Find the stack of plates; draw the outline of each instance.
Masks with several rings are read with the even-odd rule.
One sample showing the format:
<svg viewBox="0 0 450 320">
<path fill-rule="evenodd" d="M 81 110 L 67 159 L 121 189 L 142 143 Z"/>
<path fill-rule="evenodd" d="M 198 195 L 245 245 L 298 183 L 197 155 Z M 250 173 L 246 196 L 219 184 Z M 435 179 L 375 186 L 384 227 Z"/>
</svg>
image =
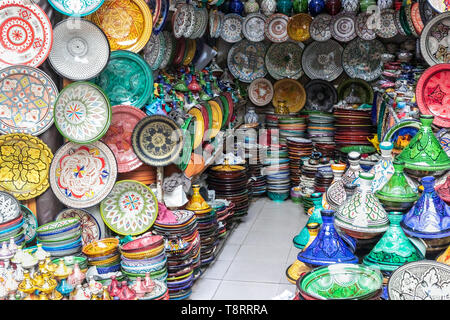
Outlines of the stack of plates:
<svg viewBox="0 0 450 320">
<path fill-rule="evenodd" d="M 215 210 L 211 208 L 209 212 L 200 213 L 196 212 L 196 215 L 198 223 L 198 228 L 200 235 L 201 247 L 201 251 L 200 255 L 201 259 L 201 267 L 205 266 L 212 262 L 215 258 L 215 252 L 219 241 L 218 234 L 218 230 L 219 226 Z"/>
<path fill-rule="evenodd" d="M 334 122 L 335 120 L 333 114 L 317 111 L 310 111 L 308 119 L 308 137 L 312 140 L 314 147 L 318 143 L 324 145 L 328 143 L 334 144 L 334 139 L 335 131 Z M 322 151 L 322 149 L 316 148 L 318 150 Z M 328 149 L 324 151 L 330 151 L 329 147 Z"/>
<path fill-rule="evenodd" d="M 280 116 L 278 120 L 279 134 L 280 136 L 279 143 L 284 146 L 286 145 L 286 138 L 291 137 L 306 137 L 306 116 L 299 116 L 295 117 L 291 116 Z"/>
<path fill-rule="evenodd" d="M 269 129 L 274 129 L 278 128 L 278 115 L 273 113 L 267 113 L 265 119 L 266 128 Z"/>
<path fill-rule="evenodd" d="M 156 183 L 156 167 L 147 165 L 148 164 L 142 164 L 142 165 L 132 171 L 118 174 L 118 181 L 125 180 L 131 180 L 138 181 L 146 185 L 150 185 L 154 183 Z"/>
<path fill-rule="evenodd" d="M 253 196 L 260 196 L 265 194 L 266 190 L 266 176 L 262 173 L 263 165 L 263 160 L 261 156 L 263 152 L 262 151 L 264 147 L 258 144 L 255 144 L 251 147 L 246 144 L 244 148 L 245 154 L 248 155 L 248 166 L 249 170 L 248 172 L 250 177 L 254 180 L 251 191 Z"/>
<path fill-rule="evenodd" d="M 336 146 L 339 148 L 346 146 L 361 145 L 372 145 L 368 138 L 371 138 L 373 131 L 373 127 L 371 121 L 371 111 L 360 110 L 335 109 L 334 114 L 336 121 L 335 125 L 336 129 L 336 134 L 335 138 Z"/>
<path fill-rule="evenodd" d="M 287 137 L 287 145 L 289 157 L 290 177 L 291 182 L 292 186 L 297 186 L 300 184 L 301 172 L 301 165 L 303 161 L 302 159 L 311 155 L 312 149 L 312 142 L 310 139 L 293 137 Z"/>
<path fill-rule="evenodd" d="M 22 244 L 25 240 L 24 228 L 23 227 L 25 222 L 24 219 L 19 202 L 13 196 L 8 193 L 4 192 L 0 192 L 0 204 L 1 208 L 0 213 L 0 245 L 5 242 L 9 243 L 11 237 L 13 237 L 15 242 L 18 246 Z"/>
<path fill-rule="evenodd" d="M 267 193 L 270 199 L 277 202 L 281 202 L 285 200 L 289 197 L 290 189 L 289 167 L 289 163 L 288 152 L 287 148 L 280 145 L 271 145 L 267 153 L 267 157 L 264 163 L 266 166 L 264 170 L 267 177 Z"/>
<path fill-rule="evenodd" d="M 334 178 L 331 168 L 330 164 L 327 164 L 327 165 L 319 167 L 315 176 L 315 191 L 318 192 L 325 193 L 328 188 L 331 184 Z"/>
<path fill-rule="evenodd" d="M 53 256 L 56 257 L 60 257 L 70 255 L 74 255 L 80 252 L 82 248 L 81 224 L 79 218 L 69 218 L 51 222 L 41 226 L 37 230 L 37 241 L 42 244 L 42 248 Z"/>
<path fill-rule="evenodd" d="M 309 158 L 305 158 L 301 169 L 302 174 L 301 177 L 300 182 L 301 180 L 300 185 L 299 185 L 303 193 L 307 195 L 315 192 L 315 178 L 318 168 L 323 165 L 320 164 L 318 160 Z"/>
<path fill-rule="evenodd" d="M 218 224 L 218 237 L 220 238 L 226 235 L 228 229 L 227 225 L 229 221 L 233 215 L 234 209 L 233 211 L 234 205 L 234 204 L 224 199 L 216 199 L 213 201 L 207 203 L 216 211 L 216 213 Z"/>
<path fill-rule="evenodd" d="M 88 258 L 88 265 L 96 267 L 98 274 L 106 274 L 112 272 L 116 272 L 120 270 L 120 255 L 118 250 L 119 240 L 115 238 L 106 238 L 94 241 L 83 247 L 82 253 Z"/>
<path fill-rule="evenodd" d="M 166 242 L 167 268 L 168 272 L 167 283 L 169 287 L 169 293 L 170 299 L 178 299 L 191 294 L 191 288 L 196 276 L 195 271 L 200 269 L 200 235 L 198 229 L 198 225 L 196 217 L 193 211 L 185 210 L 173 210 L 171 220 L 161 220 L 160 215 L 154 225 L 154 229 L 155 233 L 164 236 Z"/>
</svg>

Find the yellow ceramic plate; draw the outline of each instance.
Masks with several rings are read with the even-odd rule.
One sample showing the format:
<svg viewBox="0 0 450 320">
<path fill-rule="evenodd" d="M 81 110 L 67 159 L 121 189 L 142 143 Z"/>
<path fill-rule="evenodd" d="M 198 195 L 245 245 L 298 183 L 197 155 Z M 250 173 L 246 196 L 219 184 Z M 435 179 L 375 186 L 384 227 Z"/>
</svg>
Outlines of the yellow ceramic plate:
<svg viewBox="0 0 450 320">
<path fill-rule="evenodd" d="M 149 40 L 151 35 L 153 24 L 152 14 L 148 5 L 144 0 L 106 0 L 100 8 L 92 14 L 85 18 L 93 22 L 101 28 L 105 33 L 109 41 L 111 51 L 120 50 L 128 50 L 137 53 L 144 47 Z"/>
<path fill-rule="evenodd" d="M 291 17 L 288 22 L 287 27 L 288 36 L 295 41 L 305 41 L 309 39 L 310 35 L 309 28 L 313 18 L 309 15 L 304 13 L 300 13 Z"/>
<path fill-rule="evenodd" d="M 86 256 L 90 257 L 94 257 L 105 256 L 112 253 L 116 250 L 117 250 L 119 244 L 119 240 L 115 238 L 105 238 L 103 239 L 94 241 L 83 247 L 82 251 Z"/>
<path fill-rule="evenodd" d="M 194 117 L 195 117 L 195 133 L 193 149 L 195 149 L 200 146 L 203 141 L 203 135 L 205 131 L 204 123 L 204 119 L 202 114 L 200 110 L 199 109 L 194 107 L 189 110 L 188 113 Z"/>
<path fill-rule="evenodd" d="M 299 111 L 304 107 L 306 100 L 306 93 L 304 88 L 298 81 L 291 79 L 283 79 L 278 81 L 274 85 L 274 95 L 272 101 L 274 107 L 278 107 L 280 101 L 285 101 L 286 105 L 289 109 L 290 113 L 295 113 Z"/>
<path fill-rule="evenodd" d="M 192 62 L 195 55 L 196 49 L 196 40 L 192 39 L 187 39 L 187 48 L 184 59 L 182 64 L 186 66 L 190 64 Z"/>
<path fill-rule="evenodd" d="M 210 100 L 208 102 L 211 107 L 213 116 L 211 132 L 210 139 L 214 138 L 217 135 L 221 128 L 223 118 L 222 111 L 218 103 Z"/>
<path fill-rule="evenodd" d="M 53 155 L 49 147 L 40 139 L 28 134 L 8 134 L 0 136 L 0 190 L 5 191 L 11 194 L 18 200 L 26 200 L 34 198 L 40 195 L 48 189 L 49 185 L 48 174 Z"/>
</svg>

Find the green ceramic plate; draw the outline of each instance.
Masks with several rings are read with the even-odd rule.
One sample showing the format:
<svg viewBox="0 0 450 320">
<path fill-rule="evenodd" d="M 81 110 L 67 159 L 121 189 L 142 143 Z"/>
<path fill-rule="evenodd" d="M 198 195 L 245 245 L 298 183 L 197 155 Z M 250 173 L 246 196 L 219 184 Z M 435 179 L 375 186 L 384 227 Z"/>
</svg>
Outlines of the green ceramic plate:
<svg viewBox="0 0 450 320">
<path fill-rule="evenodd" d="M 222 102 L 222 101 L 219 97 L 215 97 L 215 98 L 211 100 L 215 101 L 218 105 L 219 103 L 220 109 L 221 107 L 223 117 L 222 118 L 222 122 L 221 129 L 225 129 L 226 124 L 229 116 L 229 108 L 225 106 Z"/>
<path fill-rule="evenodd" d="M 54 221 L 43 225 L 36 229 L 38 233 L 42 233 L 44 234 L 53 232 L 57 230 L 63 229 L 80 223 L 80 220 L 77 218 L 68 218 L 70 219 L 65 219 L 57 221 Z"/>
<path fill-rule="evenodd" d="M 374 93 L 372 87 L 365 81 L 361 79 L 348 79 L 340 84 L 337 90 L 338 92 L 339 100 L 349 99 L 348 103 L 359 103 L 359 104 L 363 103 L 372 104 L 374 97 Z"/>
<path fill-rule="evenodd" d="M 194 137 L 195 132 L 194 131 L 195 125 L 195 121 L 191 121 L 192 119 L 193 118 L 188 118 L 185 122 L 181 128 L 183 132 L 184 139 L 184 143 L 182 152 L 179 160 L 178 161 L 178 166 L 180 170 L 184 171 L 187 167 L 189 163 L 190 160 L 193 147 Z"/>
<path fill-rule="evenodd" d="M 365 154 L 377 152 L 376 151 L 375 147 L 362 145 L 360 146 L 349 146 L 341 148 L 340 149 L 341 152 L 347 154 L 353 151 L 356 151 L 360 153 L 361 154 Z"/>
<path fill-rule="evenodd" d="M 225 125 L 229 114 L 229 110 L 230 110 L 228 101 L 226 97 L 221 95 L 219 98 L 221 102 L 221 104 L 219 103 L 223 108 L 223 110 L 225 113 L 226 111 L 227 117 L 223 116 L 223 119 L 225 119 Z M 223 123 L 222 126 L 223 128 Z"/>
</svg>

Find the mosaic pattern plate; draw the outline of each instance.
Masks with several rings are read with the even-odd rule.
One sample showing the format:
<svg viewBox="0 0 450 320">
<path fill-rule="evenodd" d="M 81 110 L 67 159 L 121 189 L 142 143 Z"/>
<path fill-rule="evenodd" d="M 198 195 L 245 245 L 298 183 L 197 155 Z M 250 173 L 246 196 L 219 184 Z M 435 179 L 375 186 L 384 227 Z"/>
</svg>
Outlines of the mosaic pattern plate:
<svg viewBox="0 0 450 320">
<path fill-rule="evenodd" d="M 145 232 L 152 226 L 156 219 L 158 212 L 158 203 L 156 198 L 150 188 L 139 182 L 131 180 L 124 180 L 116 183 L 110 194 L 101 202 L 100 209 L 103 220 L 108 227 L 116 233 L 123 235 L 137 235 Z"/>
<path fill-rule="evenodd" d="M 329 40 L 322 42 L 313 42 L 304 49 L 302 57 L 302 64 L 305 74 L 311 79 L 319 79 L 329 81 L 333 81 L 343 72 L 342 59 L 343 48 L 339 43 L 333 40 Z"/>
<path fill-rule="evenodd" d="M 99 140 L 105 134 L 109 127 L 111 120 L 111 107 L 108 99 L 104 92 L 97 86 L 91 83 L 82 81 L 72 83 L 64 88 L 59 95 L 55 103 L 54 112 L 54 117 L 55 125 L 60 133 L 70 141 L 78 143 L 87 143 Z"/>
<path fill-rule="evenodd" d="M 280 13 L 276 13 L 267 18 L 265 24 L 265 35 L 270 41 L 278 43 L 287 41 L 289 37 L 287 31 L 287 26 L 289 18 L 288 16 Z"/>
<path fill-rule="evenodd" d="M 420 41 L 420 47 L 422 55 L 426 62 L 431 66 L 442 63 L 450 63 L 450 12 L 446 12 L 434 18 L 426 25 L 421 34 Z"/>
<path fill-rule="evenodd" d="M 381 38 L 391 38 L 397 35 L 398 31 L 394 21 L 395 21 L 395 10 L 391 9 L 382 9 L 380 15 L 380 27 L 375 29 L 376 34 Z"/>
<path fill-rule="evenodd" d="M 107 196 L 114 186 L 117 176 L 117 164 L 113 153 L 105 143 L 97 141 L 93 143 L 85 145 L 80 145 L 70 142 L 66 143 L 57 151 L 50 167 L 49 178 L 52 190 L 57 198 L 64 204 L 69 207 L 76 208 L 85 208 L 93 206 L 101 202 Z"/>
<path fill-rule="evenodd" d="M 146 45 L 143 50 L 143 57 L 153 71 L 157 70 L 160 66 L 164 57 L 164 51 L 166 50 L 165 45 L 165 39 L 164 35 L 152 33 L 149 41 Z"/>
<path fill-rule="evenodd" d="M 257 42 L 263 41 L 265 37 L 265 22 L 266 18 L 263 14 L 257 13 L 253 13 L 246 16 L 243 22 L 242 30 L 244 37 L 250 41 Z"/>
<path fill-rule="evenodd" d="M 232 43 L 239 42 L 242 38 L 242 30 L 243 18 L 237 14 L 231 13 L 225 15 L 220 33 L 220 37 L 227 42 Z"/>
<path fill-rule="evenodd" d="M 331 34 L 333 38 L 341 42 L 348 42 L 352 40 L 356 37 L 356 16 L 351 13 L 343 13 L 338 14 L 333 17 L 330 23 L 330 28 Z"/>
<path fill-rule="evenodd" d="M 270 103 L 273 97 L 273 92 L 274 94 L 272 83 L 268 80 L 264 78 L 259 78 L 251 82 L 248 88 L 248 96 L 252 103 L 258 106 L 262 106 L 266 105 Z"/>
<path fill-rule="evenodd" d="M 10 194 L 9 193 L 0 191 L 0 223 L 6 223 L 9 221 L 16 219 L 20 215 L 21 211 L 20 205 L 16 198 Z"/>
<path fill-rule="evenodd" d="M 53 37 L 52 26 L 48 17 L 40 7 L 32 2 L 25 2 L 21 0 L 3 0 L 0 4 L 0 69 L 13 65 L 25 65 L 33 67 L 38 67 L 45 61 L 51 49 L 53 41 Z"/>
<path fill-rule="evenodd" d="M 313 21 L 311 23 L 309 30 L 311 38 L 316 41 L 326 41 L 330 39 L 332 35 L 330 25 L 331 25 L 332 18 L 333 17 L 327 14 L 319 14 L 319 15 L 315 17 Z"/>
<path fill-rule="evenodd" d="M 152 31 L 153 22 L 150 8 L 144 0 L 105 0 L 104 4 L 96 11 L 86 18 L 90 20 L 100 27 L 105 33 L 108 38 L 110 45 L 111 51 L 120 50 L 128 50 L 134 52 L 138 52 L 143 48 L 150 38 Z"/>
<path fill-rule="evenodd" d="M 356 24 L 355 29 L 357 36 L 364 40 L 372 40 L 376 38 L 376 36 L 375 29 L 371 28 L 369 28 L 368 24 L 368 20 L 371 15 L 367 12 L 363 12 L 359 14 L 358 15 L 356 19 Z"/>
<path fill-rule="evenodd" d="M 257 43 L 249 41 L 245 39 L 232 46 L 228 53 L 228 67 L 233 76 L 243 82 L 249 83 L 258 78 L 263 77 L 268 73 L 265 65 L 264 59 L 266 51 L 266 47 L 262 42 Z"/>
<path fill-rule="evenodd" d="M 24 221 L 23 227 L 25 238 L 25 242 L 28 243 L 32 242 L 35 238 L 37 234 L 38 223 L 37 218 L 33 212 L 27 207 L 23 205 L 20 205 Z"/>
<path fill-rule="evenodd" d="M 152 166 L 166 166 L 176 161 L 179 156 L 183 146 L 183 140 L 182 131 L 172 119 L 163 116 L 153 115 L 145 118 L 138 122 L 133 131 L 132 138 L 132 144 L 134 151 L 140 160 L 145 163 Z"/>
<path fill-rule="evenodd" d="M 342 60 L 344 69 L 348 76 L 365 80 L 369 82 L 375 80 L 381 75 L 383 63 L 381 57 L 384 52 L 385 54 L 385 47 L 380 41 L 376 40 L 367 41 L 357 38 L 347 45 L 344 50 Z"/>
<path fill-rule="evenodd" d="M 53 155 L 49 147 L 41 140 L 33 136 L 26 134 L 8 134 L 0 136 L 0 191 L 5 191 L 11 194 L 18 200 L 26 200 L 34 198 L 46 191 L 49 187 L 48 172 Z"/>
<path fill-rule="evenodd" d="M 104 71 L 92 81 L 102 88 L 109 99 L 112 105 L 131 105 L 135 107 L 140 108 L 144 106 L 152 95 L 153 89 L 153 74 L 151 69 L 147 62 L 139 55 L 129 51 L 119 50 L 111 53 L 109 62 Z"/>
<path fill-rule="evenodd" d="M 302 56 L 303 50 L 301 46 L 297 43 L 291 42 L 286 42 L 282 43 L 273 43 L 267 51 L 265 58 L 265 64 L 267 69 L 269 73 L 274 79 L 279 80 L 284 78 L 299 79 L 303 75 L 302 64 Z"/>
<path fill-rule="evenodd" d="M 160 33 L 165 39 L 166 48 L 164 52 L 164 55 L 162 61 L 160 65 L 160 69 L 165 69 L 169 64 L 174 56 L 176 43 L 174 38 L 171 32 L 167 31 L 164 31 Z"/>
<path fill-rule="evenodd" d="M 47 130 L 53 123 L 53 106 L 56 100 L 58 93 L 57 87 L 50 77 L 46 73 L 39 69 L 25 66 L 13 66 L 0 70 L 0 133 L 25 133 L 33 135 L 39 135 Z"/>
<path fill-rule="evenodd" d="M 183 3 L 176 7 L 177 8 L 175 12 L 172 17 L 172 29 L 174 36 L 178 39 L 182 37 L 187 27 L 188 22 L 188 15 L 190 14 L 187 9 L 188 5 L 184 3 Z"/>
<path fill-rule="evenodd" d="M 96 240 L 100 240 L 102 237 L 100 226 L 98 222 L 93 215 L 86 211 L 82 209 L 76 209 L 70 208 L 62 211 L 57 215 L 55 220 L 57 221 L 65 219 L 73 218 L 77 218 L 81 221 L 82 237 L 82 242 L 83 246 L 84 246 L 91 242 Z"/>
<path fill-rule="evenodd" d="M 96 11 L 103 4 L 104 0 L 49 0 L 49 2 L 53 8 L 55 8 L 59 12 L 65 15 L 70 16 L 82 17 L 90 14 Z"/>
</svg>

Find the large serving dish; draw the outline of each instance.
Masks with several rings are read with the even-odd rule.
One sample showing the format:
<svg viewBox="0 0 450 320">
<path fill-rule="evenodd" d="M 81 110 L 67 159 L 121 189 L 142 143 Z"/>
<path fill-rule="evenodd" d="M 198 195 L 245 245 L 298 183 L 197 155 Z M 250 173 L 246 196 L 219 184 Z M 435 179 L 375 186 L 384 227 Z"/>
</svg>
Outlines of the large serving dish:
<svg viewBox="0 0 450 320">
<path fill-rule="evenodd" d="M 304 106 L 306 102 L 306 93 L 304 88 L 298 81 L 291 79 L 284 79 L 277 81 L 274 85 L 274 93 L 273 97 L 272 102 L 275 107 L 279 106 L 280 102 L 284 102 L 287 107 L 288 107 L 290 112 L 293 113 L 300 111 Z"/>
<path fill-rule="evenodd" d="M 261 42 L 251 42 L 245 39 L 232 46 L 228 53 L 227 60 L 228 67 L 233 76 L 243 82 L 249 83 L 258 78 L 266 76 L 267 70 L 264 62 L 264 58 L 266 53 L 266 46 Z"/>
<path fill-rule="evenodd" d="M 339 43 L 333 40 L 329 40 L 322 42 L 313 42 L 304 49 L 302 57 L 302 66 L 305 73 L 310 79 L 319 79 L 329 81 L 333 81 L 343 72 L 342 61 L 342 54 L 344 49 L 342 47 Z"/>
<path fill-rule="evenodd" d="M 90 14 L 96 11 L 103 4 L 104 0 L 70 0 L 72 1 L 64 0 L 49 0 L 50 5 L 54 8 L 59 12 L 65 15 L 70 16 L 82 17 Z"/>
<path fill-rule="evenodd" d="M 449 28 L 450 24 L 450 12 L 446 12 L 435 17 L 428 23 L 427 23 L 422 32 L 420 38 L 420 47 L 422 55 L 426 62 L 431 66 L 442 63 L 450 63 L 450 49 L 448 45 L 448 40 L 450 36 Z"/>
<path fill-rule="evenodd" d="M 280 13 L 276 13 L 267 18 L 265 22 L 265 35 L 270 41 L 278 43 L 287 41 L 289 37 L 287 31 L 287 25 L 289 20 L 288 16 Z"/>
<path fill-rule="evenodd" d="M 274 79 L 279 80 L 284 78 L 299 79 L 303 75 L 302 64 L 302 58 L 303 48 L 299 44 L 292 42 L 284 42 L 282 43 L 275 43 L 270 46 L 265 56 L 265 64 L 267 69 L 269 73 Z"/>
</svg>

